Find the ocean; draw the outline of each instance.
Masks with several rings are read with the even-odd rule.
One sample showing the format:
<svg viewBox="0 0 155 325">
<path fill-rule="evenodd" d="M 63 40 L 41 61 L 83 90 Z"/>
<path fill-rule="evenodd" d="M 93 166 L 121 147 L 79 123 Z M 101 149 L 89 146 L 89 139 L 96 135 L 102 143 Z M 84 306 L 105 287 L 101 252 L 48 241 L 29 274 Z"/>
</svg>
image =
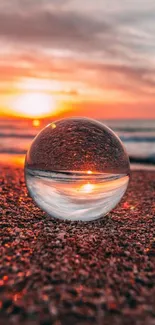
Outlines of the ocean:
<svg viewBox="0 0 155 325">
<path fill-rule="evenodd" d="M 133 168 L 155 168 L 155 120 L 99 120 L 103 123 L 110 127 L 120 138 L 124 144 L 128 153 Z M 40 125 L 36 127 L 33 120 L 28 120 L 0 119 L 0 162 L 5 162 L 13 161 L 13 157 L 24 157 L 33 139 L 36 135 L 43 127 L 52 122 L 52 119 L 41 120 Z"/>
</svg>

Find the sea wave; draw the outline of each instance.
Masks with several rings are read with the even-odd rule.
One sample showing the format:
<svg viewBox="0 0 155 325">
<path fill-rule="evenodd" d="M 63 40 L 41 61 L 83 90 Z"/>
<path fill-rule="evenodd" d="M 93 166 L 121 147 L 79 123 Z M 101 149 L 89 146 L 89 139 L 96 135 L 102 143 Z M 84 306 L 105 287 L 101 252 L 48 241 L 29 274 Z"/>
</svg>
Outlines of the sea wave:
<svg viewBox="0 0 155 325">
<path fill-rule="evenodd" d="M 135 133 L 139 132 L 141 133 L 146 132 L 148 133 L 155 132 L 155 127 L 149 128 L 142 128 L 138 127 L 140 128 L 136 127 L 138 128 L 124 127 L 126 128 L 120 127 L 116 127 L 112 129 L 114 129 L 114 131 L 119 132 L 126 132 Z"/>
<path fill-rule="evenodd" d="M 1 149 L 0 150 L 0 154 L 7 154 L 18 155 L 22 155 L 26 154 L 27 150 L 22 149 L 18 149 L 17 147 L 17 149 L 7 148 L 3 148 Z"/>
<path fill-rule="evenodd" d="M 124 144 L 130 158 L 131 163 L 155 165 L 155 129 L 154 125 L 155 121 L 117 121 L 106 123 L 103 120 L 102 122 L 110 126 L 118 135 Z M 40 128 L 35 128 L 26 121 L 19 123 L 19 121 L 0 121 L 0 154 L 21 155 L 25 155 L 32 141 L 38 132 L 48 123 L 45 120 L 45 125 L 41 124 Z"/>
<path fill-rule="evenodd" d="M 142 157 L 136 157 L 132 156 L 128 157 L 130 158 L 130 162 L 133 163 L 148 164 L 154 165 L 155 163 L 155 156 L 151 155 L 152 156 Z"/>
<path fill-rule="evenodd" d="M 33 139 L 34 138 L 34 134 L 28 134 L 22 133 L 24 134 L 19 133 L 21 134 L 13 133 L 6 133 L 8 134 L 4 133 L 0 133 L 0 137 L 3 138 L 18 138 Z"/>
<path fill-rule="evenodd" d="M 120 136 L 121 140 L 124 142 L 146 142 L 144 143 L 149 142 L 154 142 L 155 144 L 155 136 L 148 137 L 144 136 L 146 137 L 140 136 Z"/>
<path fill-rule="evenodd" d="M 140 134 L 138 135 L 129 135 L 131 134 L 125 135 L 121 135 L 119 134 L 120 139 L 124 142 L 152 142 L 150 143 L 154 142 L 155 144 L 155 133 L 153 136 L 145 135 L 145 136 Z M 16 138 L 33 139 L 36 135 L 38 133 L 12 133 L 14 132 L 6 133 L 0 132 L 0 137 L 3 138 Z"/>
</svg>

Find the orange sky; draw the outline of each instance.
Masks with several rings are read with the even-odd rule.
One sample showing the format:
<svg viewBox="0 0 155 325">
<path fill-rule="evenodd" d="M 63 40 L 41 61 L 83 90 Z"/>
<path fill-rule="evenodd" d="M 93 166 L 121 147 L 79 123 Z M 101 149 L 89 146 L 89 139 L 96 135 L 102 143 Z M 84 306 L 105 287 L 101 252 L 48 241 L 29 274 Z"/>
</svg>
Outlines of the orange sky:
<svg viewBox="0 0 155 325">
<path fill-rule="evenodd" d="M 0 8 L 0 117 L 11 117 L 16 116 L 21 117 L 70 116 L 87 116 L 99 118 L 155 118 L 155 49 L 152 45 L 155 41 L 152 12 L 155 8 L 154 3 L 143 0 L 143 6 L 139 5 L 139 0 L 135 4 L 131 3 L 126 4 L 119 0 L 107 6 L 100 0 L 94 4 L 92 0 L 87 1 L 76 0 L 72 1 L 62 0 L 55 1 L 51 0 L 40 1 L 39 6 L 37 0 L 22 2 L 18 0 L 13 0 L 10 12 L 10 1 L 2 0 Z"/>
</svg>

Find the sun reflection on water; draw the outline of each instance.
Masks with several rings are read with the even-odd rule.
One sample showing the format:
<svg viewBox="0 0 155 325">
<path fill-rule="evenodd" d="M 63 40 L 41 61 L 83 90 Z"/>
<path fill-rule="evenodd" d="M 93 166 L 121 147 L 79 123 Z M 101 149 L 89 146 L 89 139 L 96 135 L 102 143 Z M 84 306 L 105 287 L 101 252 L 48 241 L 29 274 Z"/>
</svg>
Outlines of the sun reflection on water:
<svg viewBox="0 0 155 325">
<path fill-rule="evenodd" d="M 88 183 L 83 185 L 79 188 L 80 193 L 81 192 L 88 193 L 91 193 L 94 189 L 95 185 L 90 183 Z"/>
<path fill-rule="evenodd" d="M 40 125 L 40 121 L 37 119 L 35 119 L 35 121 L 34 119 L 32 123 L 34 127 L 39 127 Z"/>
</svg>

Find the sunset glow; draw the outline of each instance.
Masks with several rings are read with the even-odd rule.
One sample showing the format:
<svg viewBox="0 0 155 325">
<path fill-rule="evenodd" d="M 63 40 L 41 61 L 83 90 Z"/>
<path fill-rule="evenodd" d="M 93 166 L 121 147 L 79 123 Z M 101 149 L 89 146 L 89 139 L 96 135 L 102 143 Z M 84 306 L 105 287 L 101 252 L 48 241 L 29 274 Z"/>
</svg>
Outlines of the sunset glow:
<svg viewBox="0 0 155 325">
<path fill-rule="evenodd" d="M 43 117 L 55 111 L 56 111 L 57 107 L 56 106 L 56 102 L 53 97 L 47 94 L 41 93 L 26 93 L 28 94 L 23 94 L 16 98 L 14 102 L 13 103 L 13 107 L 17 113 L 21 113 L 20 114 L 25 116 L 26 117 Z"/>
<path fill-rule="evenodd" d="M 155 68 L 155 48 L 153 44 L 155 43 L 154 22 L 155 2 L 144 0 L 141 7 L 141 0 L 124 2 L 117 0 L 106 6 L 104 1 L 82 0 L 67 1 L 61 0 L 53 1 L 49 0 L 39 1 L 16 1 L 12 2 L 1 0 L 0 39 L 1 43 L 0 54 L 0 117 L 42 118 L 54 114 L 60 117 L 77 116 L 85 116 L 100 119 L 150 119 L 155 118 L 154 74 Z"/>
</svg>

